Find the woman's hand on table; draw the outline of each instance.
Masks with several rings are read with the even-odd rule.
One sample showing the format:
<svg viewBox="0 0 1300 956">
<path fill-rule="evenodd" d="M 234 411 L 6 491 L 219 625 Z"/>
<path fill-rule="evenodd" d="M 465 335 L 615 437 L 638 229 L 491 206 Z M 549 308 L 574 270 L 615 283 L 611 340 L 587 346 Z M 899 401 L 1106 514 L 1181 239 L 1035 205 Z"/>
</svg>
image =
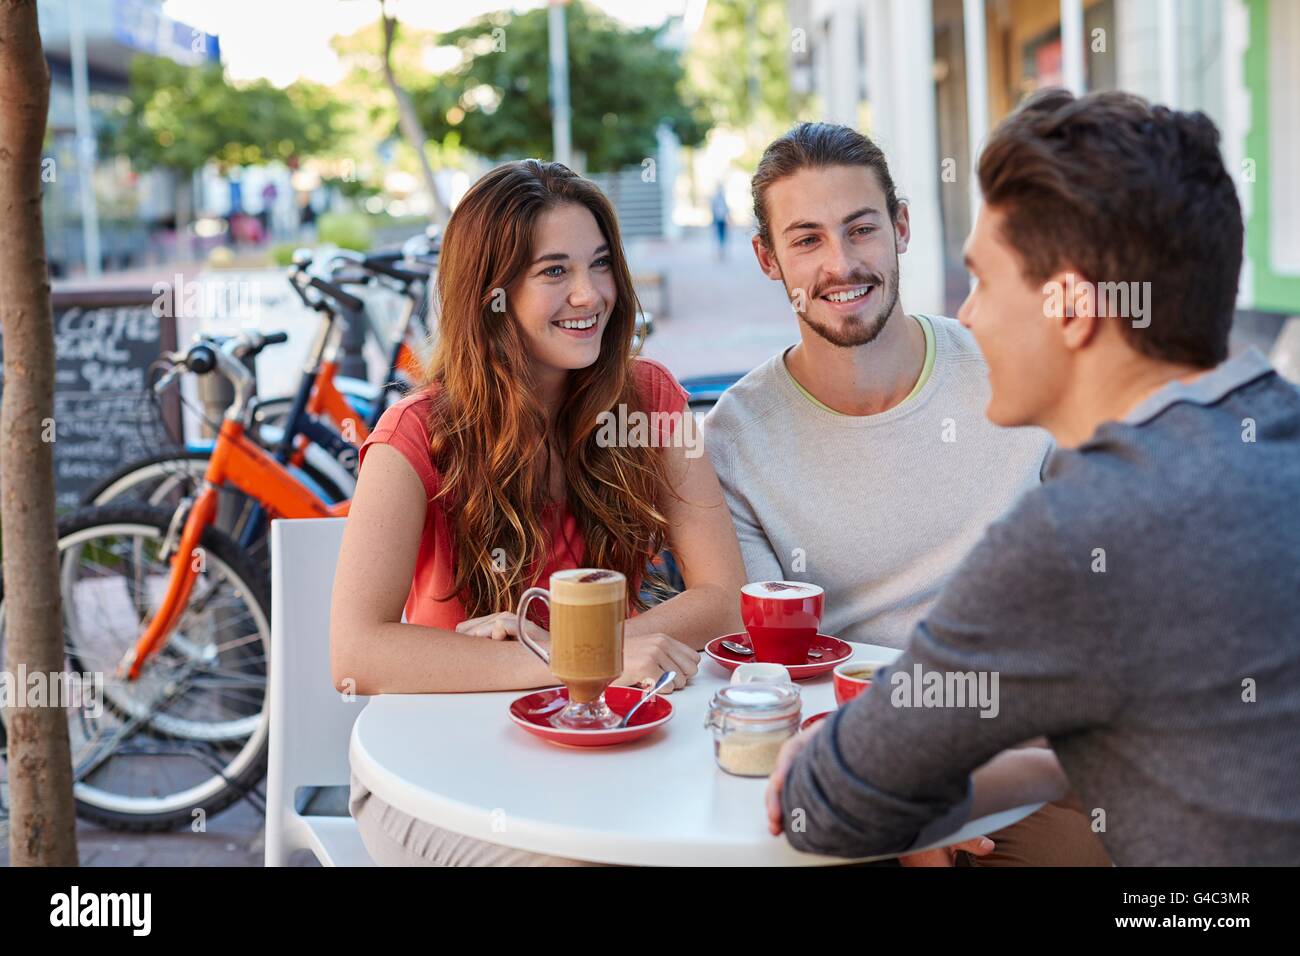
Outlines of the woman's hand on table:
<svg viewBox="0 0 1300 956">
<path fill-rule="evenodd" d="M 624 671 L 614 683 L 620 685 L 652 686 L 666 670 L 676 671 L 676 679 L 661 690 L 661 695 L 685 687 L 688 681 L 698 670 L 700 658 L 699 652 L 663 633 L 652 633 L 634 636 L 624 636 Z"/>
<path fill-rule="evenodd" d="M 466 620 L 456 626 L 456 632 L 470 635 L 487 637 L 500 641 L 519 638 L 518 616 L 512 612 L 500 612 Z M 537 642 L 549 640 L 549 633 L 531 621 L 526 621 L 528 636 Z"/>
</svg>

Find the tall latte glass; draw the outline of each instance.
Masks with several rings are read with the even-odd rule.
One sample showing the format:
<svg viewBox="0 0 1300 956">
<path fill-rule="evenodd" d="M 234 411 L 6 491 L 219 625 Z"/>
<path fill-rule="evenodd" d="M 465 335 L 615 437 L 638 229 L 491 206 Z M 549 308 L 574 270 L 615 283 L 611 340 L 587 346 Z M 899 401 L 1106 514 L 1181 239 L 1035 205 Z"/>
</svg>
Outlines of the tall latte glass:
<svg viewBox="0 0 1300 956">
<path fill-rule="evenodd" d="M 520 641 L 548 664 L 553 674 L 568 690 L 569 704 L 550 721 L 554 726 L 575 729 L 606 729 L 617 726 L 621 718 L 607 706 L 603 691 L 623 672 L 623 628 L 626 615 L 626 579 L 622 573 L 601 569 L 572 569 L 553 573 L 550 578 L 550 589 L 531 588 L 522 595 L 516 616 L 522 623 L 532 600 L 540 598 L 548 604 L 550 615 L 550 643 L 549 652 L 530 638 L 520 628 Z"/>
</svg>

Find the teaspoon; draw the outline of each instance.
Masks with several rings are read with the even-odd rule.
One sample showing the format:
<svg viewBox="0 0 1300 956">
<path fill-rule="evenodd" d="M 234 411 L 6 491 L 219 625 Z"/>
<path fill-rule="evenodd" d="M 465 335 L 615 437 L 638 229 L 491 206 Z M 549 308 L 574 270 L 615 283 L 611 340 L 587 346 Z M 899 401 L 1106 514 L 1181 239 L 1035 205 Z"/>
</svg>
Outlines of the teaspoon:
<svg viewBox="0 0 1300 956">
<path fill-rule="evenodd" d="M 736 655 L 747 657 L 754 655 L 754 651 L 750 648 L 727 640 L 723 640 L 720 645 L 725 649 Z M 815 659 L 820 659 L 823 655 L 822 651 L 811 648 L 808 652 L 809 657 Z"/>
<path fill-rule="evenodd" d="M 638 710 L 661 690 L 676 678 L 676 673 L 673 669 L 663 673 L 653 687 L 645 693 L 643 697 L 630 709 L 619 724 L 619 728 L 627 728 L 632 717 Z"/>
</svg>

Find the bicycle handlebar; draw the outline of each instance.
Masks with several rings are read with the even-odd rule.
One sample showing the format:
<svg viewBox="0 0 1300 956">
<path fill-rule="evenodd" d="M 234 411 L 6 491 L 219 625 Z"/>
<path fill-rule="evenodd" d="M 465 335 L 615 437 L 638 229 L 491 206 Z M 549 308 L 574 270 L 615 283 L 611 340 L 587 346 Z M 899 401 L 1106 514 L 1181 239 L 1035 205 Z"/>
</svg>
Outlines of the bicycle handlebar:
<svg viewBox="0 0 1300 956">
<path fill-rule="evenodd" d="M 377 273 L 396 279 L 407 285 L 427 279 L 429 274 L 427 270 L 412 269 L 407 265 L 399 266 L 394 263 L 402 258 L 398 253 L 392 260 L 386 255 L 371 256 L 365 259 L 362 264 L 365 268 Z"/>
<path fill-rule="evenodd" d="M 365 306 L 361 299 L 352 295 L 333 283 L 327 281 L 315 276 L 311 276 L 308 281 L 309 285 L 328 296 L 349 311 L 354 312 L 364 311 Z"/>
</svg>

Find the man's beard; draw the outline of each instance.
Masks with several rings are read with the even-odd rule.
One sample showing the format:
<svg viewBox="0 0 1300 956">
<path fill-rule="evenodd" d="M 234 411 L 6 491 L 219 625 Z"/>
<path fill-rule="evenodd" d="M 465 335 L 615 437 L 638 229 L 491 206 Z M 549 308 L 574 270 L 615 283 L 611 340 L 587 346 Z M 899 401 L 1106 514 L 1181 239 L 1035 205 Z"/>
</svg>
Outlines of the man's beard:
<svg viewBox="0 0 1300 956">
<path fill-rule="evenodd" d="M 894 266 L 888 277 L 856 271 L 844 278 L 830 277 L 810 296 L 807 311 L 798 314 L 815 333 L 832 345 L 848 348 L 865 345 L 871 342 L 882 332 L 897 304 L 899 296 L 899 270 L 898 257 L 896 252 Z M 844 317 L 833 327 L 810 317 L 811 303 L 819 298 L 825 288 L 846 285 L 872 285 L 880 294 L 881 307 L 871 317 L 857 314 Z"/>
</svg>

